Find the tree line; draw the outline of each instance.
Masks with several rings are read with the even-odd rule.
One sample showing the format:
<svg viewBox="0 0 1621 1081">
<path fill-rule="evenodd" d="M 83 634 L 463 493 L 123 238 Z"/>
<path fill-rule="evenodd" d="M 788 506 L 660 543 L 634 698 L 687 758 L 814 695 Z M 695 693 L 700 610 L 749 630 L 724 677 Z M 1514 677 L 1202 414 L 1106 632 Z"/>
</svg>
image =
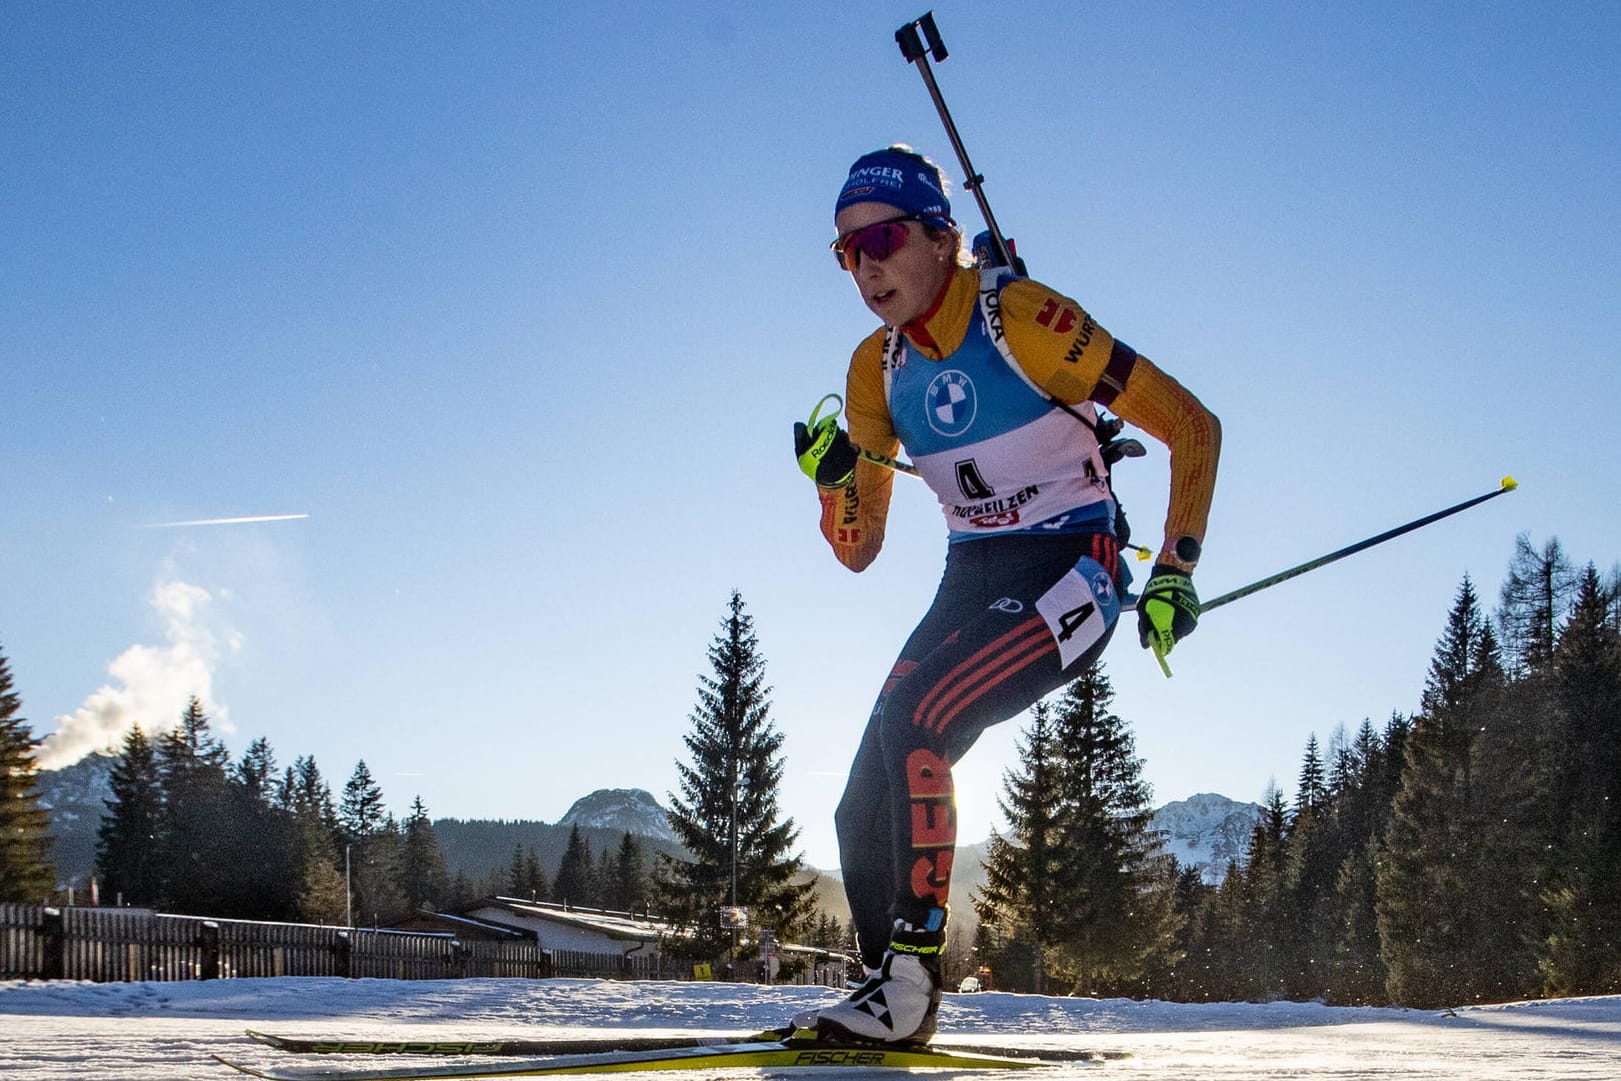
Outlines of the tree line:
<svg viewBox="0 0 1621 1081">
<path fill-rule="evenodd" d="M 1574 567 L 1555 539 L 1539 549 L 1520 537 L 1492 614 L 1465 576 L 1435 645 L 1418 711 L 1308 742 L 1292 802 L 1274 784 L 1245 854 L 1215 886 L 1170 858 L 1150 823 L 1150 797 L 1129 726 L 1113 709 L 1113 689 L 1099 664 L 1033 711 L 1003 789 L 1009 835 L 991 841 L 969 963 L 990 966 L 1002 988 L 1199 1000 L 1287 998 L 1423 1006 L 1550 995 L 1621 992 L 1621 575 Z M 280 773 L 264 739 L 232 764 L 194 700 L 175 729 L 152 739 L 133 729 L 120 753 L 97 858 L 104 889 L 179 913 L 335 922 L 344 920 L 349 878 L 356 923 L 497 893 L 628 910 L 650 907 L 686 932 L 673 947 L 698 959 L 735 960 L 769 927 L 783 940 L 847 946 L 847 931 L 818 910 L 795 848 L 799 830 L 776 803 L 784 762 L 752 619 L 735 590 L 700 682 L 669 816 L 685 852 L 652 854 L 645 879 L 637 839 L 595 852 L 576 828 L 553 878 L 519 845 L 496 883 L 450 876 L 420 797 L 405 822 L 395 822 L 363 761 L 336 800 L 310 755 Z M 49 886 L 47 819 L 32 788 L 32 741 L 2 655 L 0 662 L 0 899 L 36 900 Z"/>
<path fill-rule="evenodd" d="M 457 909 L 485 896 L 499 895 L 619 911 L 664 914 L 687 934 L 678 952 L 719 960 L 740 944 L 754 944 L 759 927 L 840 944 L 846 932 L 816 909 L 803 866 L 791 849 L 799 831 L 780 811 L 775 793 L 783 771 L 782 738 L 771 722 L 764 664 L 742 596 L 734 591 L 723 628 L 708 652 L 715 672 L 702 678 L 687 745 L 693 760 L 677 764 L 683 794 L 672 797 L 671 819 L 685 852 L 648 851 L 643 839 L 625 832 L 617 845 L 598 848 L 575 825 L 553 874 L 548 874 L 534 846 L 515 845 L 508 863 L 475 882 L 462 872 L 449 873 L 439 838 L 419 795 L 403 822 L 387 811 L 382 790 L 362 759 L 337 797 L 311 754 L 280 770 L 268 739 L 255 739 L 240 760 L 232 761 L 199 701 L 191 698 L 175 727 L 151 736 L 138 724 L 125 736 L 114 763 L 96 851 L 96 880 L 103 900 L 184 914 L 281 921 L 382 924 L 422 909 Z M 38 804 L 33 738 L 0 653 L 0 900 L 39 903 L 53 891 L 48 812 Z M 738 937 L 720 927 L 720 908 L 735 906 L 754 914 Z"/>
<path fill-rule="evenodd" d="M 1471 579 L 1463 578 L 1432 657 L 1418 712 L 1335 732 L 1326 751 L 1310 737 L 1292 802 L 1273 784 L 1243 860 L 1229 866 L 1219 887 L 1205 884 L 1196 869 L 1177 867 L 1147 825 L 1148 797 L 1127 725 L 1109 709 L 1113 695 L 1100 666 L 1084 674 L 1055 703 L 1038 705 L 1022 737 L 1019 765 L 1005 777 L 1004 811 L 1013 831 L 991 845 L 985 887 L 974 900 L 982 921 L 975 956 L 994 967 L 999 986 L 1196 1000 L 1288 998 L 1346 1004 L 1395 1003 L 1421 1007 L 1546 996 L 1621 992 L 1621 574 L 1574 567 L 1556 539 L 1539 548 L 1519 537 L 1495 613 L 1486 613 Z"/>
<path fill-rule="evenodd" d="M 254 739 L 241 759 L 232 763 L 199 701 L 192 698 L 174 728 L 151 736 L 138 724 L 124 738 L 110 777 L 111 793 L 98 835 L 96 875 L 104 899 L 182 914 L 332 924 L 381 922 L 447 899 L 453 886 L 420 796 L 403 823 L 386 810 L 383 792 L 362 759 L 336 799 L 312 754 L 279 771 L 268 739 Z"/>
<path fill-rule="evenodd" d="M 336 924 L 383 924 L 423 909 L 452 910 L 486 896 L 501 895 L 629 911 L 647 905 L 647 863 L 640 840 L 627 833 L 616 849 L 596 851 L 577 827 L 571 831 L 555 877 L 547 876 L 534 847 L 515 847 L 509 862 L 475 881 L 464 873 L 450 873 L 436 832 L 419 795 L 402 822 L 386 809 L 382 790 L 362 759 L 336 797 L 312 754 L 279 771 L 269 740 L 258 739 L 233 763 L 198 699 L 190 699 L 175 728 L 151 736 L 138 724 L 123 739 L 110 776 L 111 791 L 97 834 L 95 881 L 103 902 L 225 918 Z M 39 903 L 53 896 L 56 875 L 50 859 L 49 812 L 39 804 L 33 755 L 37 742 L 21 712 L 7 660 L 0 653 L 0 901 Z"/>
</svg>

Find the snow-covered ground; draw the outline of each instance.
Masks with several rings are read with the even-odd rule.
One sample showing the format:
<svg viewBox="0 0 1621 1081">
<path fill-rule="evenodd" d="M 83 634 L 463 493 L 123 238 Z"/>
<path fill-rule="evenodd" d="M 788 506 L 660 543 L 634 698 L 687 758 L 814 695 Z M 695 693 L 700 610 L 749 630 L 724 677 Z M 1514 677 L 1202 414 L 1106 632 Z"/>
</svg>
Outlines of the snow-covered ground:
<svg viewBox="0 0 1621 1081">
<path fill-rule="evenodd" d="M 594 1035 L 620 1030 L 738 1032 L 776 1026 L 799 1008 L 828 999 L 825 989 L 742 985 L 572 980 L 391 981 L 292 978 L 178 983 L 100 984 L 61 982 L 0 982 L 0 1076 L 10 1081 L 96 1079 L 229 1081 L 237 1076 L 208 1057 L 216 1053 L 263 1065 L 290 1057 L 246 1042 L 242 1028 L 396 1040 Z M 1191 1005 L 1055 998 L 989 992 L 945 997 L 940 1039 L 1127 1052 L 1132 1056 L 1099 1065 L 1072 1064 L 1041 1072 L 1039 1077 L 1174 1081 L 1393 1079 L 1616 1081 L 1621 1078 L 1621 996 L 1461 1008 L 1452 1012 L 1336 1008 L 1292 1003 Z M 300 1056 L 298 1065 L 337 1065 L 339 1058 Z M 842 1080 L 862 1071 L 844 1070 L 827 1075 Z"/>
</svg>

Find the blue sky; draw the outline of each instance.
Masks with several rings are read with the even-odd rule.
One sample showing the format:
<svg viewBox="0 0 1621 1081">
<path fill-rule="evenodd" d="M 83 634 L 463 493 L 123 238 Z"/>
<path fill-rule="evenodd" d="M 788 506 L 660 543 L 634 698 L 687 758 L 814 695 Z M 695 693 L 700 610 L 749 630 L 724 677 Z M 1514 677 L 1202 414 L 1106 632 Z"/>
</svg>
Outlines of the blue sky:
<svg viewBox="0 0 1621 1081">
<path fill-rule="evenodd" d="M 398 812 L 420 793 L 433 815 L 554 819 L 597 786 L 670 791 L 707 649 L 736 587 L 755 616 L 789 764 L 781 798 L 813 863 L 835 864 L 831 812 L 874 693 L 939 578 L 945 534 L 930 496 L 901 477 L 885 554 L 859 577 L 838 567 L 816 530 L 817 501 L 789 455 L 789 425 L 842 383 L 849 352 L 873 321 L 827 252 L 833 198 L 851 159 L 891 140 L 913 143 L 962 179 L 925 90 L 891 39 L 920 6 L 878 4 L 10 5 L 0 37 L 0 461 L 0 638 L 36 734 L 150 712 L 169 722 L 189 692 L 205 694 L 237 754 L 263 734 L 282 760 L 313 753 L 336 788 L 363 756 Z M 1291 793 L 1306 737 L 1415 708 L 1431 650 L 1465 572 L 1493 599 L 1519 531 L 1609 568 L 1616 561 L 1621 257 L 1621 16 L 1609 4 L 976 4 L 935 5 L 951 56 L 936 72 L 997 216 L 1032 269 L 1194 390 L 1224 421 L 1226 446 L 1199 585 L 1206 597 L 1518 478 L 1516 494 L 1214 613 L 1174 655 L 1171 681 L 1122 634 L 1107 661 L 1159 801 L 1210 791 L 1257 799 L 1274 776 Z M 984 836 L 1021 721 L 990 733 L 957 772 L 964 840 Z M 1154 446 L 1118 478 L 1140 540 L 1157 544 L 1165 491 L 1165 455 Z M 298 513 L 307 519 L 210 527 L 150 528 L 156 522 Z M 957 217 L 977 231 L 978 211 L 959 189 Z"/>
</svg>

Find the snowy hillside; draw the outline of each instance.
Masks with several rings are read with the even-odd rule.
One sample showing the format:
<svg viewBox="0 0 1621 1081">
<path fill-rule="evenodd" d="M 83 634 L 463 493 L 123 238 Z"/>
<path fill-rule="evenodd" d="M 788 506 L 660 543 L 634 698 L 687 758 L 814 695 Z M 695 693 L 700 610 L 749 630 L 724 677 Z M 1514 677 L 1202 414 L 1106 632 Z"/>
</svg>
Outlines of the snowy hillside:
<svg viewBox="0 0 1621 1081">
<path fill-rule="evenodd" d="M 1168 803 L 1153 813 L 1153 828 L 1165 832 L 1168 849 L 1183 867 L 1197 866 L 1205 883 L 1219 884 L 1230 861 L 1244 859 L 1250 834 L 1262 811 L 1258 804 L 1238 802 L 1221 795 L 1202 793 L 1185 800 Z"/>
<path fill-rule="evenodd" d="M 607 829 L 674 842 L 678 840 L 670 824 L 665 810 L 649 792 L 641 789 L 601 789 L 577 800 L 558 822 L 560 826 Z"/>
<path fill-rule="evenodd" d="M 278 1033 L 407 1041 L 606 1035 L 610 1032 L 746 1032 L 779 1025 L 796 1010 L 830 1000 L 827 989 L 739 984 L 549 980 L 412 981 L 319 979 L 243 979 L 154 984 L 0 983 L 0 1075 L 11 1081 L 228 1081 L 237 1076 L 208 1056 L 218 1054 L 256 1066 L 330 1067 L 365 1063 L 359 1056 L 297 1058 L 251 1044 L 241 1033 L 248 1026 Z M 1002 1042 L 1026 1048 L 1085 1049 L 1131 1056 L 1102 1065 L 1066 1064 L 1041 1070 L 1042 1081 L 1282 1081 L 1289 1078 L 1316 1081 L 1612 1081 L 1621 1075 L 1621 997 L 1576 999 L 1428 1012 L 1299 1004 L 1188 1004 L 1057 998 L 987 992 L 944 997 L 940 1044 Z M 880 1077 L 873 1071 L 840 1069 L 830 1081 Z M 712 1072 L 687 1075 L 698 1081 L 717 1076 Z"/>
<path fill-rule="evenodd" d="M 117 755 L 91 754 L 59 770 L 40 771 L 36 778 L 42 805 L 50 811 L 50 832 L 54 842 L 53 857 L 60 883 L 82 889 L 87 888 L 94 862 L 98 831 L 111 792 L 110 779 Z"/>
</svg>

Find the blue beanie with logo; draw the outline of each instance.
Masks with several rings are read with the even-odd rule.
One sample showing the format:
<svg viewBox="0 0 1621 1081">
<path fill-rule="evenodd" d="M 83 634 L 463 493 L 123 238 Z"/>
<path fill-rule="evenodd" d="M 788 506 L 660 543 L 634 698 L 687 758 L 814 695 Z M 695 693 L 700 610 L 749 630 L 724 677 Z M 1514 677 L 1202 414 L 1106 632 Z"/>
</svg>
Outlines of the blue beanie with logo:
<svg viewBox="0 0 1621 1081">
<path fill-rule="evenodd" d="M 890 147 L 863 155 L 853 165 L 836 201 L 835 214 L 852 205 L 867 202 L 883 203 L 894 206 L 905 213 L 927 218 L 937 218 L 941 227 L 951 224 L 949 201 L 944 192 L 944 179 L 938 167 L 914 152 L 898 147 Z"/>
</svg>

